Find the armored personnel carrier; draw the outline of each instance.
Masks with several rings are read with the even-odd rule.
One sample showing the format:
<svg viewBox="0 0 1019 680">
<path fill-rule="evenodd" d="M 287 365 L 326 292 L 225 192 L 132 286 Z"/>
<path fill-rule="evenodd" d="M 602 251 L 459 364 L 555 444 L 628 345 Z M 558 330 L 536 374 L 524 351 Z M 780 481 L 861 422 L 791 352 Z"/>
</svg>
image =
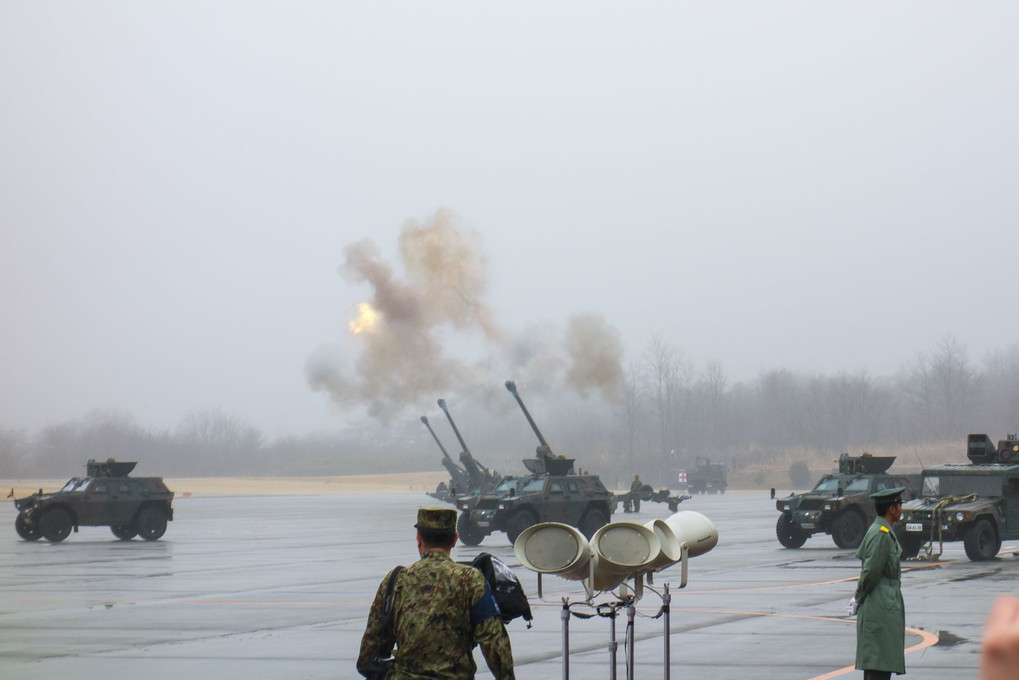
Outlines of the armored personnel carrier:
<svg viewBox="0 0 1019 680">
<path fill-rule="evenodd" d="M 967 557 L 972 561 L 992 560 L 1000 550 L 1003 539 L 1019 539 L 1019 435 L 1010 434 L 995 445 L 986 434 L 969 434 L 967 440 L 967 455 L 971 464 L 943 464 L 923 470 L 921 496 L 903 504 L 903 531 L 899 536 L 905 557 L 916 557 L 924 546 L 928 557 L 940 556 L 944 541 L 963 541 Z M 935 555 L 935 542 L 939 546 Z"/>
<path fill-rule="evenodd" d="M 776 527 L 777 540 L 786 548 L 800 548 L 810 536 L 819 533 L 830 534 L 837 547 L 853 549 L 859 546 L 867 529 L 874 520 L 877 514 L 871 494 L 884 489 L 905 486 L 904 499 L 911 498 L 919 487 L 919 475 L 896 475 L 887 473 L 896 457 L 877 457 L 867 453 L 853 457 L 844 452 L 838 459 L 838 472 L 826 475 L 806 494 L 795 494 L 776 500 L 776 506 L 780 513 Z"/>
<path fill-rule="evenodd" d="M 613 494 L 605 487 L 597 475 L 577 474 L 574 469 L 574 459 L 554 455 L 520 397 L 513 382 L 507 381 L 505 386 L 514 397 L 539 441 L 535 458 L 524 459 L 524 465 L 531 474 L 527 477 L 508 477 L 491 492 L 472 497 L 461 497 L 456 502 L 462 512 L 456 527 L 462 541 L 468 545 L 479 545 L 486 536 L 498 531 L 504 531 L 512 544 L 526 528 L 541 522 L 560 522 L 576 527 L 589 538 L 602 526 L 608 523 L 610 515 L 616 504 Z"/>
<path fill-rule="evenodd" d="M 172 500 L 173 494 L 159 477 L 128 477 L 137 463 L 109 460 L 100 464 L 91 458 L 86 465 L 86 476 L 69 480 L 59 491 L 52 493 L 39 492 L 14 501 L 19 513 L 15 521 L 15 529 L 21 538 L 32 542 L 41 538 L 54 543 L 61 542 L 81 526 L 109 526 L 116 537 L 124 541 L 139 536 L 146 540 L 157 540 L 165 533 L 167 522 L 173 519 Z"/>
<path fill-rule="evenodd" d="M 457 497 L 475 495 L 493 490 L 501 482 L 502 476 L 490 470 L 475 459 L 460 433 L 451 415 L 444 399 L 438 399 L 438 406 L 443 410 L 462 448 L 460 455 L 460 464 L 457 464 L 447 452 L 425 416 L 421 416 L 420 420 L 429 431 L 443 454 L 442 463 L 450 474 L 449 484 L 441 483 L 437 486 L 436 491 L 428 494 L 436 499 L 455 504 Z"/>
<path fill-rule="evenodd" d="M 685 472 L 685 476 L 688 492 L 694 494 L 710 494 L 719 493 L 724 494 L 727 486 L 727 475 L 726 466 L 721 463 L 712 463 L 708 458 L 698 457 L 694 468 Z"/>
</svg>

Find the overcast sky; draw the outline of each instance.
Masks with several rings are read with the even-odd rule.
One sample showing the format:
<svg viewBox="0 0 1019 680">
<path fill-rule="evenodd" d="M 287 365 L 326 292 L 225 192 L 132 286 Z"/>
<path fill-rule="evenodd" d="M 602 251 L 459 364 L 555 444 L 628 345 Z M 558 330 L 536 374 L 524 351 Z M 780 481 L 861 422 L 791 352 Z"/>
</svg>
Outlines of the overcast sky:
<svg viewBox="0 0 1019 680">
<path fill-rule="evenodd" d="M 1013 2 L 692 3 L 256 2 L 3 2 L 0 12 L 0 426 L 32 429 L 106 409 L 129 413 L 145 426 L 172 427 L 194 409 L 220 408 L 274 434 L 339 428 L 356 408 L 338 407 L 308 383 L 308 359 L 325 348 L 349 364 L 365 349 L 347 328 L 373 287 L 342 272 L 345 246 L 370 239 L 397 279 L 402 277 L 399 238 L 406 225 L 423 225 L 443 209 L 475 244 L 485 267 L 480 295 L 494 322 L 513 336 L 581 314 L 596 315 L 617 332 L 629 362 L 660 332 L 695 363 L 717 360 L 733 380 L 749 380 L 770 367 L 831 374 L 844 370 L 888 374 L 949 334 L 968 347 L 972 357 L 1019 342 L 1015 256 L 1019 256 L 1019 77 L 1019 5 Z M 469 351 L 474 340 L 449 332 L 438 339 Z"/>
</svg>

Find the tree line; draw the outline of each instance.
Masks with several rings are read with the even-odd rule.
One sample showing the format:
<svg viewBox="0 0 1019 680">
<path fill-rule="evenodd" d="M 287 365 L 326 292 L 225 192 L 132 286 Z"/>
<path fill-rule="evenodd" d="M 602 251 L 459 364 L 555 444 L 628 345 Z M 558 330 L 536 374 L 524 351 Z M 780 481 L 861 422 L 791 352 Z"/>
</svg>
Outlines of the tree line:
<svg viewBox="0 0 1019 680">
<path fill-rule="evenodd" d="M 731 381 L 718 361 L 695 365 L 675 344 L 659 336 L 628 365 L 618 399 L 611 402 L 566 395 L 524 395 L 554 452 L 576 458 L 578 467 L 622 480 L 637 469 L 650 484 L 667 484 L 674 470 L 691 465 L 698 456 L 726 463 L 731 470 L 821 454 L 885 450 L 943 442 L 956 444 L 964 462 L 964 438 L 970 432 L 987 432 L 995 440 L 1019 429 L 1019 345 L 990 353 L 978 363 L 971 359 L 965 346 L 952 338 L 943 339 L 889 376 L 873 376 L 865 369 L 828 375 L 800 373 L 785 369 L 768 370 L 751 381 Z M 189 414 L 174 428 L 160 431 L 140 426 L 127 414 L 95 413 L 81 420 L 50 425 L 34 433 L 0 425 L 0 478 L 69 477 L 83 472 L 86 459 L 143 460 L 135 474 L 167 476 L 276 475 L 331 475 L 440 470 L 442 455 L 415 415 L 393 424 L 365 422 L 327 433 L 291 434 L 269 439 L 254 424 L 215 408 Z M 535 438 L 519 414 L 510 409 L 496 416 L 466 404 L 456 419 L 475 457 L 483 464 L 505 473 L 522 473 L 521 458 L 533 456 Z M 448 454 L 457 459 L 460 447 L 447 440 Z"/>
</svg>

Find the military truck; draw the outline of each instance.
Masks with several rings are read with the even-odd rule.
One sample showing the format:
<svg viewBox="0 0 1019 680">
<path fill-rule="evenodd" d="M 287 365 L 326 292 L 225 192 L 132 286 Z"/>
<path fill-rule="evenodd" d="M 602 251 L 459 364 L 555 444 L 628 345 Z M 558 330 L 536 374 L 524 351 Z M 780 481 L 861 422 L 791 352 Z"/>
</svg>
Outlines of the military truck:
<svg viewBox="0 0 1019 680">
<path fill-rule="evenodd" d="M 1019 434 L 1009 434 L 995 445 L 986 434 L 969 434 L 967 440 L 967 456 L 971 462 L 967 464 L 942 464 L 923 470 L 921 496 L 903 504 L 903 531 L 898 534 L 906 557 L 916 557 L 923 546 L 928 557 L 940 556 L 944 542 L 963 541 L 967 558 L 973 561 L 985 561 L 995 558 L 1004 540 L 1019 539 Z M 939 546 L 935 555 L 935 542 Z"/>
<path fill-rule="evenodd" d="M 724 494 L 727 486 L 727 476 L 726 465 L 719 463 L 712 463 L 709 459 L 697 456 L 694 468 L 681 473 L 681 477 L 685 475 L 688 492 L 694 494 L 710 494 L 719 493 Z"/>
<path fill-rule="evenodd" d="M 16 532 L 23 539 L 33 541 L 43 538 L 54 543 L 61 542 L 81 526 L 109 526 L 116 537 L 122 540 L 129 540 L 137 536 L 150 541 L 160 539 L 166 531 L 167 522 L 173 519 L 172 499 L 174 495 L 159 477 L 129 477 L 137 462 L 118 462 L 112 459 L 100 463 L 91 458 L 86 465 L 86 476 L 72 478 L 56 493 L 43 493 L 42 489 L 31 495 L 14 501 L 19 513 L 15 521 Z"/>
<path fill-rule="evenodd" d="M 577 474 L 574 468 L 575 459 L 555 455 L 541 433 L 519 395 L 513 382 L 507 381 L 505 386 L 514 397 L 539 441 L 535 458 L 522 460 L 531 476 L 505 478 L 502 483 L 490 492 L 471 497 L 462 497 L 457 500 L 458 508 L 462 511 L 456 528 L 465 545 L 479 545 L 486 536 L 498 531 L 504 531 L 512 544 L 526 528 L 540 522 L 560 522 L 576 527 L 589 538 L 602 526 L 608 523 L 610 515 L 616 504 L 614 496 L 603 484 L 597 475 Z"/>
<path fill-rule="evenodd" d="M 905 487 L 904 499 L 911 498 L 919 487 L 919 475 L 890 475 L 887 471 L 895 461 L 895 457 L 874 456 L 868 453 L 856 457 L 844 452 L 838 459 L 838 472 L 824 475 L 811 491 L 804 494 L 792 494 L 775 502 L 780 514 L 776 527 L 777 539 L 785 548 L 799 549 L 811 535 L 822 533 L 830 534 L 837 547 L 851 549 L 859 546 L 866 531 L 877 515 L 871 494 L 884 489 Z"/>
<path fill-rule="evenodd" d="M 436 491 L 428 494 L 436 499 L 455 504 L 457 496 L 476 495 L 490 491 L 498 485 L 502 476 L 490 470 L 475 459 L 460 433 L 449 411 L 444 399 L 438 399 L 437 403 L 445 414 L 462 448 L 460 455 L 460 465 L 453 461 L 429 423 L 427 417 L 421 416 L 420 420 L 427 428 L 443 454 L 442 463 L 451 476 L 449 484 L 441 483 L 437 486 Z"/>
</svg>

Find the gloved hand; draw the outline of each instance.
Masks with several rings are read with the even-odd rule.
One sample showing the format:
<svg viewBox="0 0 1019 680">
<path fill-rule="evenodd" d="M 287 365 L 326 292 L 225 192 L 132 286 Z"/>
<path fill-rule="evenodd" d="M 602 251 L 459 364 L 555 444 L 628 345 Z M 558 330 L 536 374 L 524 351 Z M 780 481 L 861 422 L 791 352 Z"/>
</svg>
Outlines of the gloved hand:
<svg viewBox="0 0 1019 680">
<path fill-rule="evenodd" d="M 859 604 L 854 597 L 850 599 L 848 609 L 848 616 L 856 616 L 859 606 Z"/>
</svg>

